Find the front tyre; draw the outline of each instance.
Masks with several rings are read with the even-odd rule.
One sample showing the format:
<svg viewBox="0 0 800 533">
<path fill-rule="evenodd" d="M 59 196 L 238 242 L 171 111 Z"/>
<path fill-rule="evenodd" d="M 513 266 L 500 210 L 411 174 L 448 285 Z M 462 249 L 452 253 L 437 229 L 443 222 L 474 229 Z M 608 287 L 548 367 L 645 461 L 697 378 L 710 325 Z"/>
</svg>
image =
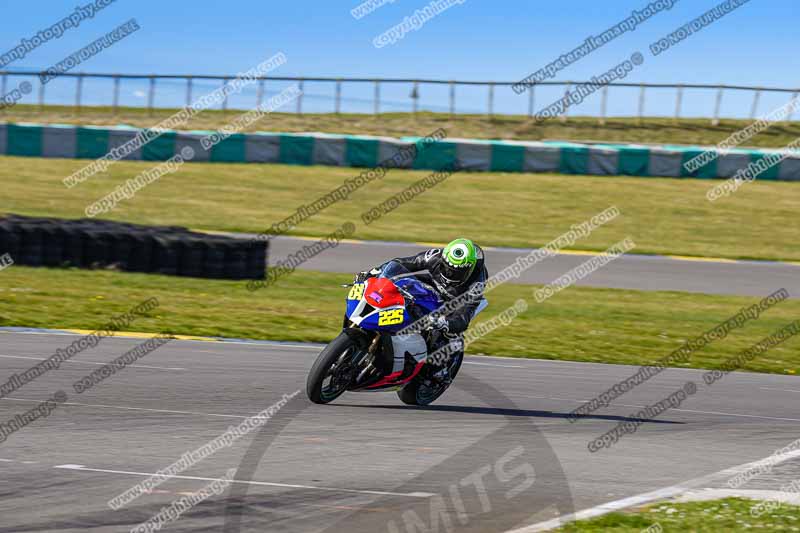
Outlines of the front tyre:
<svg viewBox="0 0 800 533">
<path fill-rule="evenodd" d="M 343 332 L 325 347 L 318 356 L 308 375 L 306 391 L 309 399 L 313 402 L 319 404 L 329 403 L 344 393 L 354 377 L 352 364 L 355 356 L 360 350 L 356 342 L 349 336 Z"/>
<path fill-rule="evenodd" d="M 406 404 L 410 405 L 425 406 L 431 404 L 443 394 L 449 387 L 459 370 L 463 361 L 463 353 L 460 353 L 455 356 L 448 366 L 449 370 L 450 381 L 446 382 L 438 382 L 430 377 L 435 371 L 434 367 L 429 368 L 423 373 L 417 376 L 410 382 L 397 392 L 398 397 Z"/>
</svg>

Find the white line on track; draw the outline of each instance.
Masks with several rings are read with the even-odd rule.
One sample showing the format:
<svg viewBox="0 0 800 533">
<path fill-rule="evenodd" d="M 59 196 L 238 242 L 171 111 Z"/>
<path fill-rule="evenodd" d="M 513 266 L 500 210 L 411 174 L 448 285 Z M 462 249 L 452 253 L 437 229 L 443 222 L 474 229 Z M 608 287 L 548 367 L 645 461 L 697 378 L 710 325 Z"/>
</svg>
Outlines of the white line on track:
<svg viewBox="0 0 800 533">
<path fill-rule="evenodd" d="M 786 389 L 770 388 L 764 387 L 760 387 L 761 390 L 769 390 L 774 391 L 789 392 L 800 393 L 800 390 Z"/>
<path fill-rule="evenodd" d="M 795 418 L 775 417 L 760 415 L 755 415 L 739 413 L 731 413 L 712 411 L 707 411 L 683 409 L 674 409 L 675 411 L 691 413 L 706 414 L 710 414 L 726 416 L 738 417 L 755 418 L 769 420 L 800 422 L 800 419 Z"/>
<path fill-rule="evenodd" d="M 163 367 L 140 364 L 132 364 L 127 367 L 134 367 L 164 370 L 186 370 L 185 368 L 175 367 Z M 93 365 L 105 365 L 109 363 L 80 360 L 66 360 L 65 363 L 73 363 Z M 43 361 L 47 359 L 41 359 L 41 358 L 25 356 L 4 355 L 0 355 L 0 358 L 26 359 L 30 360 Z"/>
<path fill-rule="evenodd" d="M 201 342 L 207 345 L 217 345 L 230 344 L 250 346 L 256 348 L 295 348 L 311 350 L 322 350 L 326 344 L 302 343 L 286 343 L 282 341 L 256 340 L 221 340 L 211 339 L 207 340 L 189 339 L 174 339 L 172 343 L 181 342 Z M 85 334 L 66 331 L 49 330 L 47 331 L 6 331 L 0 328 L 0 334 L 38 335 L 43 336 L 51 335 L 56 336 L 76 336 L 81 337 Z M 106 337 L 106 339 L 126 339 L 141 340 L 141 337 L 135 336 L 127 336 L 123 334 L 116 334 Z"/>
<path fill-rule="evenodd" d="M 164 413 L 196 415 L 214 417 L 220 417 L 242 419 L 247 418 L 252 415 L 239 415 L 219 414 L 198 412 L 174 410 L 155 409 L 132 407 L 97 404 L 89 404 L 73 402 L 65 402 L 60 405 L 68 405 L 84 407 L 90 407 L 116 409 L 139 411 Z M 11 401 L 19 401 L 24 402 L 41 403 L 42 400 L 38 400 L 15 398 L 0 398 L 0 400 Z"/>
<path fill-rule="evenodd" d="M 669 411 L 682 412 L 696 414 L 709 414 L 736 417 L 754 418 L 772 420 L 800 422 L 800 419 L 780 417 L 774 417 L 762 415 L 756 415 L 740 413 L 734 413 L 713 411 L 695 410 L 679 408 L 670 408 Z M 567 398 L 543 397 L 539 396 L 515 395 L 517 397 L 536 399 L 544 399 L 556 401 L 563 401 L 575 403 L 583 403 L 590 400 L 571 399 Z M 611 403 L 607 407 L 616 407 L 643 408 L 647 407 L 646 405 Z M 608 415 L 608 413 L 593 413 L 591 414 Z M 593 415 L 586 415 L 590 418 Z"/>
<path fill-rule="evenodd" d="M 708 489 L 700 489 L 682 494 L 676 501 L 679 502 L 692 502 L 716 500 L 733 497 L 740 497 L 749 498 L 755 500 L 772 500 L 793 505 L 800 505 L 800 495 L 798 494 L 785 491 L 773 490 L 729 489 L 706 488 Z"/>
<path fill-rule="evenodd" d="M 435 494 L 423 492 L 399 493 L 380 491 L 325 487 L 258 481 L 231 480 L 232 483 L 238 483 L 251 485 L 268 486 L 287 488 L 296 488 L 323 491 L 340 492 L 363 494 L 382 496 L 399 496 L 417 498 L 429 498 Z M 83 465 L 71 464 L 54 466 L 53 468 L 77 471 L 82 471 L 151 477 L 159 474 L 153 473 L 89 468 Z M 177 479 L 211 481 L 219 481 L 219 478 L 200 477 L 194 476 L 172 475 L 164 477 Z"/>
<path fill-rule="evenodd" d="M 530 533 L 554 529 L 572 521 L 592 518 L 631 507 L 678 496 L 693 489 L 704 487 L 719 479 L 734 477 L 738 474 L 763 465 L 766 460 L 770 461 L 773 466 L 795 458 L 800 457 L 800 450 L 795 450 L 779 456 L 773 456 L 733 467 L 672 486 L 606 503 L 574 513 L 528 526 L 506 531 L 505 533 Z"/>
<path fill-rule="evenodd" d="M 225 340 L 225 341 L 186 339 L 175 339 L 175 341 L 184 342 L 201 342 L 207 345 L 229 345 L 227 344 L 242 345 L 263 349 L 286 348 L 291 348 L 321 351 L 326 345 L 302 344 L 284 344 L 279 341 L 243 341 Z M 123 337 L 121 336 L 117 338 L 134 338 L 132 337 Z"/>
<path fill-rule="evenodd" d="M 471 361 L 464 361 L 464 364 L 468 364 L 475 365 L 495 367 L 504 368 L 525 368 L 524 366 L 506 365 L 501 365 L 489 363 L 482 363 Z"/>
</svg>

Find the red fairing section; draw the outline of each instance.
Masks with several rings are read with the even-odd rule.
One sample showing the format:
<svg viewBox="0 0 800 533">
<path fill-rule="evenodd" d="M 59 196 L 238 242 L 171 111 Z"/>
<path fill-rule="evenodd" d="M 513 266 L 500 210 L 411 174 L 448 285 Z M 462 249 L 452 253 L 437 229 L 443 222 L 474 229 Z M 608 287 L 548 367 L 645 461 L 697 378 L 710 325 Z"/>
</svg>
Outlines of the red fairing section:
<svg viewBox="0 0 800 533">
<path fill-rule="evenodd" d="M 400 381 L 394 382 L 402 373 L 402 371 L 392 373 L 386 376 L 376 383 L 367 387 L 369 389 L 386 386 L 395 386 L 404 385 L 412 380 L 420 371 L 426 362 L 424 361 L 417 363 L 417 364 L 410 376 Z"/>
<path fill-rule="evenodd" d="M 376 308 L 383 308 L 400 305 L 405 305 L 404 299 L 397 289 L 395 285 L 391 280 L 384 278 L 371 278 L 367 280 L 365 292 L 365 298 L 370 305 Z"/>
</svg>

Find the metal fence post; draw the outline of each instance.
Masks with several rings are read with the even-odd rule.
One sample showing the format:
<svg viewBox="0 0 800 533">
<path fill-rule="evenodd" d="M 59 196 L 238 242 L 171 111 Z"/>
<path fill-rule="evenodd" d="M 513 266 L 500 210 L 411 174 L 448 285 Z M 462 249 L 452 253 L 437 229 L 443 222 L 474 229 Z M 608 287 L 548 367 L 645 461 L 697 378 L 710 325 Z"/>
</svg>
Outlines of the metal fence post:
<svg viewBox="0 0 800 533">
<path fill-rule="evenodd" d="M 222 109 L 223 113 L 226 113 L 228 108 L 228 95 L 227 91 L 223 91 L 224 93 L 222 104 Z M 223 87 L 226 87 L 230 79 L 230 78 L 225 77 L 224 79 L 223 77 Z"/>
<path fill-rule="evenodd" d="M 793 119 L 794 115 L 794 105 L 793 103 L 792 109 L 788 115 L 786 120 L 790 123 Z M 796 101 L 796 100 L 800 94 L 800 93 L 796 92 L 794 92 L 792 96 L 792 100 L 790 101 Z"/>
<path fill-rule="evenodd" d="M 490 83 L 488 87 L 488 115 L 490 118 L 493 117 L 493 112 L 494 90 L 494 83 Z"/>
<path fill-rule="evenodd" d="M 449 89 L 448 94 L 449 99 L 450 119 L 456 114 L 456 85 L 454 81 L 450 80 L 451 81 L 447 84 Z"/>
<path fill-rule="evenodd" d="M 299 87 L 300 93 L 298 96 L 297 100 L 296 113 L 302 115 L 302 104 L 304 81 L 302 78 L 300 81 L 299 79 Z"/>
<path fill-rule="evenodd" d="M 1 78 L 0 85 L 0 97 L 5 97 L 7 93 L 7 74 L 4 73 Z M 0 103 L 0 112 L 5 113 L 8 106 L 4 105 L 4 103 Z"/>
<path fill-rule="evenodd" d="M 40 79 L 40 84 L 38 94 L 38 102 L 40 111 L 44 111 L 45 91 L 45 83 L 42 83 Z"/>
<path fill-rule="evenodd" d="M 603 86 L 603 88 L 601 95 L 601 116 L 599 120 L 599 125 L 605 125 L 606 121 L 607 113 L 608 89 L 609 86 L 607 84 Z"/>
<path fill-rule="evenodd" d="M 645 104 L 646 93 L 646 89 L 643 83 L 640 86 L 639 102 L 638 111 L 638 124 L 641 125 L 643 120 Z"/>
<path fill-rule="evenodd" d="M 565 101 L 564 113 L 559 117 L 560 122 L 565 123 L 567 120 L 567 116 L 569 112 L 570 104 L 568 96 L 569 96 L 572 83 L 571 81 L 567 81 L 564 95 Z"/>
<path fill-rule="evenodd" d="M 721 104 L 723 96 L 723 88 L 719 86 L 717 93 L 715 104 L 714 116 L 711 123 L 714 126 L 718 126 L 720 121 L 719 119 L 720 117 Z"/>
<path fill-rule="evenodd" d="M 680 117 L 682 104 L 683 90 L 682 84 L 677 86 L 676 104 L 674 120 L 676 123 Z"/>
<path fill-rule="evenodd" d="M 187 108 L 191 106 L 192 100 L 193 80 L 192 76 L 188 76 L 187 78 L 186 99 L 186 106 Z"/>
<path fill-rule="evenodd" d="M 761 93 L 761 89 L 757 89 L 755 92 L 750 115 L 751 120 L 755 119 L 757 111 Z"/>
<path fill-rule="evenodd" d="M 120 78 L 117 74 L 114 78 L 113 100 L 112 103 L 113 115 L 116 116 L 118 112 L 120 82 Z"/>
<path fill-rule="evenodd" d="M 456 114 L 456 86 L 455 81 L 451 80 L 447 84 L 447 89 L 448 109 L 450 112 L 450 119 Z"/>
<path fill-rule="evenodd" d="M 257 87 L 256 104 L 256 108 L 260 110 L 263 100 L 265 80 L 260 78 Z"/>
<path fill-rule="evenodd" d="M 150 81 L 148 97 L 148 115 L 152 115 L 154 103 L 155 91 L 155 76 L 151 76 Z"/>
<path fill-rule="evenodd" d="M 80 112 L 82 95 L 83 74 L 79 74 L 77 78 L 76 86 L 75 105 L 75 112 L 78 113 Z"/>
<path fill-rule="evenodd" d="M 335 114 L 340 114 L 341 96 L 341 80 L 337 79 L 335 87 Z"/>
<path fill-rule="evenodd" d="M 531 118 L 533 117 L 535 105 L 535 85 L 531 85 L 528 89 L 529 93 L 528 112 L 528 117 Z"/>
<path fill-rule="evenodd" d="M 379 114 L 380 104 L 380 84 L 379 80 L 374 80 L 374 113 L 375 115 Z"/>
</svg>

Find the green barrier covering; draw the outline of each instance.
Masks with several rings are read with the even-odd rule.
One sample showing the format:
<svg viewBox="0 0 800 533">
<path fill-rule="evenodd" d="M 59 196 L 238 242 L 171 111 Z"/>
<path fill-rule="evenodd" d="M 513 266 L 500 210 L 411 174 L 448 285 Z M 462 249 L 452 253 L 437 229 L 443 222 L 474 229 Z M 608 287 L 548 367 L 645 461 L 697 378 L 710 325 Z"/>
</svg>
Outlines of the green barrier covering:
<svg viewBox="0 0 800 533">
<path fill-rule="evenodd" d="M 525 152 L 525 147 L 521 145 L 515 145 L 496 143 L 491 143 L 491 156 L 490 171 L 517 172 L 522 171 L 524 162 Z"/>
<path fill-rule="evenodd" d="M 779 176 L 780 165 L 775 165 L 762 172 L 758 175 L 757 179 L 762 180 L 778 180 Z M 756 163 L 764 158 L 768 154 L 764 152 L 757 151 L 750 154 L 751 163 Z"/>
<path fill-rule="evenodd" d="M 78 127 L 76 130 L 76 150 L 78 158 L 95 159 L 101 158 L 108 153 L 109 147 L 109 131 L 104 129 L 94 128 Z"/>
<path fill-rule="evenodd" d="M 681 177 L 692 177 L 704 179 L 712 179 L 717 177 L 717 167 L 718 159 L 708 163 L 696 170 L 691 172 L 686 169 L 685 164 L 697 156 L 703 153 L 703 150 L 698 148 L 689 148 L 685 147 L 669 146 L 668 148 L 680 150 L 682 154 L 681 169 Z"/>
<path fill-rule="evenodd" d="M 445 141 L 423 143 L 417 139 L 416 143 L 417 147 L 416 156 L 412 165 L 412 169 L 440 170 L 454 167 L 456 162 L 456 146 L 454 143 Z"/>
<path fill-rule="evenodd" d="M 213 146 L 210 153 L 210 162 L 246 162 L 246 135 L 242 134 L 233 134 Z"/>
<path fill-rule="evenodd" d="M 303 136 L 282 134 L 280 137 L 280 159 L 281 163 L 297 165 L 311 165 L 313 160 L 314 137 L 308 136 Z"/>
<path fill-rule="evenodd" d="M 647 176 L 649 173 L 650 151 L 648 147 L 638 146 L 616 145 L 603 145 L 604 147 L 616 150 L 618 154 L 618 167 L 620 175 L 637 176 Z"/>
<path fill-rule="evenodd" d="M 589 151 L 588 147 L 565 143 L 558 143 L 561 145 L 560 172 L 567 174 L 586 174 L 587 172 Z"/>
<path fill-rule="evenodd" d="M 377 139 L 368 139 L 352 137 L 346 137 L 346 149 L 345 158 L 347 166 L 356 167 L 375 167 L 378 163 L 379 143 Z"/>
<path fill-rule="evenodd" d="M 36 126 L 8 124 L 7 129 L 7 146 L 6 155 L 19 156 L 42 157 L 42 127 L 37 125 Z"/>
<path fill-rule="evenodd" d="M 153 161 L 166 161 L 175 155 L 175 144 L 176 132 L 164 132 L 158 137 L 142 147 L 142 160 Z"/>
</svg>

